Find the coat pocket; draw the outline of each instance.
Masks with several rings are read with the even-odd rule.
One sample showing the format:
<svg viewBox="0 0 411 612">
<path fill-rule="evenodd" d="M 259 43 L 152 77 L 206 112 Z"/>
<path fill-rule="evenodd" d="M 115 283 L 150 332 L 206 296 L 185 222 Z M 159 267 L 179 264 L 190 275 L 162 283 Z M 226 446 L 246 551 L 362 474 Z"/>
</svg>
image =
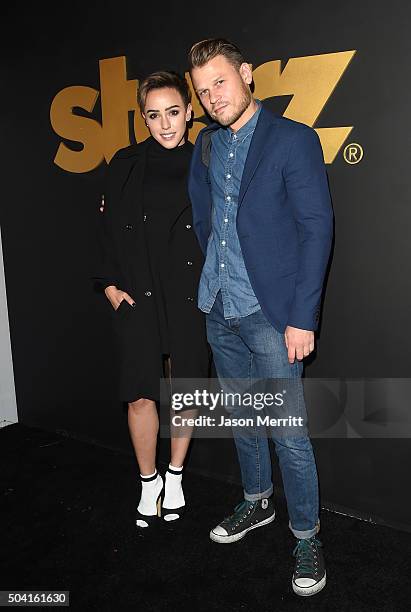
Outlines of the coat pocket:
<svg viewBox="0 0 411 612">
<path fill-rule="evenodd" d="M 133 308 L 127 301 L 127 300 L 123 299 L 120 303 L 118 307 L 114 311 L 114 315 L 117 317 L 122 317 L 127 316 L 128 312 Z"/>
</svg>

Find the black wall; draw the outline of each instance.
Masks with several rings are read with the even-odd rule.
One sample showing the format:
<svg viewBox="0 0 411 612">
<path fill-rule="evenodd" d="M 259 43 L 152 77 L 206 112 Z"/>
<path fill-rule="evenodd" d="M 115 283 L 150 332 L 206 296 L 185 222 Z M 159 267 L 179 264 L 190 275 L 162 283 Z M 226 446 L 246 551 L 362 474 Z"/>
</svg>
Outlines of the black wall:
<svg viewBox="0 0 411 612">
<path fill-rule="evenodd" d="M 335 246 L 327 284 L 317 353 L 306 369 L 306 376 L 349 379 L 409 377 L 411 358 L 409 319 L 411 311 L 411 247 L 409 242 L 411 181 L 409 169 L 411 88 L 409 78 L 411 55 L 409 40 L 410 6 L 403 2 L 314 1 L 275 2 L 243 7 L 236 2 L 210 4 L 162 2 L 150 7 L 133 2 L 71 3 L 68 8 L 43 8 L 36 5 L 13 9 L 3 16 L 2 93 L 0 123 L 2 138 L 2 177 L 1 226 L 19 420 L 24 424 L 63 430 L 99 443 L 130 450 L 125 414 L 115 397 L 112 348 L 102 296 L 94 292 L 90 279 L 95 255 L 94 230 L 105 164 L 87 173 L 69 173 L 52 163 L 61 139 L 50 127 L 50 104 L 59 91 L 71 85 L 84 85 L 99 89 L 98 60 L 126 55 L 128 79 L 138 79 L 159 68 L 186 70 L 186 52 L 194 41 L 210 36 L 223 36 L 237 42 L 255 68 L 271 60 L 355 50 L 356 54 L 316 122 L 315 127 L 355 126 L 346 142 L 361 143 L 365 154 L 359 165 L 346 164 L 342 148 L 328 169 L 336 222 Z M 404 438 L 314 439 L 323 505 L 411 530 L 407 481 L 410 443 L 404 428 Z M 230 441 L 194 441 L 190 466 L 203 472 L 238 480 L 239 475 Z M 287 98 L 266 103 L 284 109 Z M 163 440 L 162 456 L 166 457 L 167 441 Z M 93 116 L 99 120 L 99 103 Z M 320 410 L 329 410 L 325 400 Z"/>
</svg>

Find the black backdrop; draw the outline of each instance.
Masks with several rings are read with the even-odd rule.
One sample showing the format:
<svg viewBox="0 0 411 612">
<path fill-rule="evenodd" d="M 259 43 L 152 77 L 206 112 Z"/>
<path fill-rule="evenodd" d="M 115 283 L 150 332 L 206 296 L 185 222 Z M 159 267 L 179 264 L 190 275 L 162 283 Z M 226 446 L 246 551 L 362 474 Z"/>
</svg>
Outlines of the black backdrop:
<svg viewBox="0 0 411 612">
<path fill-rule="evenodd" d="M 2 182 L 1 223 L 19 422 L 68 433 L 131 452 L 124 411 L 115 398 L 112 349 L 101 296 L 95 293 L 89 279 L 95 254 L 94 229 L 105 164 L 87 173 L 69 173 L 52 163 L 61 139 L 50 127 L 50 104 L 58 92 L 69 85 L 85 85 L 99 90 L 98 60 L 126 55 L 128 79 L 137 79 L 158 68 L 186 70 L 186 53 L 192 42 L 210 36 L 224 36 L 238 43 L 254 67 L 272 60 L 354 50 L 356 54 L 316 122 L 314 127 L 355 126 L 346 141 L 360 143 L 365 153 L 360 164 L 347 165 L 341 149 L 328 169 L 336 221 L 335 249 L 328 280 L 317 354 L 306 369 L 307 377 L 359 378 L 407 378 L 411 362 L 411 346 L 408 330 L 411 307 L 411 247 L 409 243 L 411 179 L 407 164 L 410 141 L 410 6 L 397 0 L 367 2 L 285 1 L 242 7 L 236 2 L 202 4 L 157 2 L 154 7 L 128 2 L 71 3 L 63 8 L 36 5 L 13 9 L 3 16 L 2 93 L 0 122 L 2 138 Z M 409 439 L 314 439 L 323 506 L 411 530 L 409 507 L 411 498 L 408 486 Z M 240 479 L 231 441 L 196 440 L 188 467 L 223 478 Z M 161 441 L 161 454 L 166 458 L 168 442 Z M 92 116 L 99 120 L 99 102 Z M 284 109 L 288 100 L 277 101 Z"/>
</svg>

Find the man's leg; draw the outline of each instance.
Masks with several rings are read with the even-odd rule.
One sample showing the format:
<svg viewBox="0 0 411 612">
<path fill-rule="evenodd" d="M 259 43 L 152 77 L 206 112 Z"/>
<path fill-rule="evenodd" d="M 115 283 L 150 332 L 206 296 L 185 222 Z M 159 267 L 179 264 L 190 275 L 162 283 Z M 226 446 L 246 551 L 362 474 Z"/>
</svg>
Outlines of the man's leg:
<svg viewBox="0 0 411 612">
<path fill-rule="evenodd" d="M 267 414 L 277 418 L 300 417 L 304 422 L 304 427 L 283 426 L 271 428 L 272 435 L 281 470 L 290 519 L 290 529 L 297 538 L 307 538 L 317 533 L 319 504 L 317 474 L 312 447 L 306 428 L 307 418 L 301 378 L 303 366 L 297 359 L 294 364 L 290 364 L 283 334 L 279 333 L 266 319 L 261 310 L 241 320 L 240 334 L 252 353 L 251 377 L 255 379 L 263 379 L 267 381 L 265 389 L 285 387 L 289 395 L 284 395 L 284 405 L 280 408 L 267 409 Z M 279 386 L 275 384 L 278 379 Z"/>
<path fill-rule="evenodd" d="M 295 592 L 301 595 L 310 595 L 319 591 L 325 584 L 325 568 L 320 548 L 321 544 L 315 536 L 319 529 L 319 501 L 317 472 L 311 442 L 306 428 L 307 418 L 301 378 L 303 367 L 302 362 L 295 360 L 294 364 L 289 364 L 284 335 L 273 328 L 261 311 L 241 320 L 240 335 L 252 353 L 252 378 L 266 380 L 265 388 L 269 390 L 277 390 L 281 387 L 286 389 L 287 393 L 284 397 L 284 403 L 281 407 L 267 408 L 265 412 L 276 419 L 292 417 L 303 419 L 304 427 L 288 425 L 270 428 L 282 475 L 289 516 L 289 526 L 298 541 L 295 551 L 297 562 L 292 584 Z"/>
<path fill-rule="evenodd" d="M 210 537 L 217 542 L 233 542 L 243 537 L 250 529 L 267 524 L 275 518 L 271 497 L 273 490 L 271 478 L 271 461 L 267 437 L 258 435 L 256 427 L 232 429 L 241 470 L 245 502 L 239 505 L 228 522 L 224 522 L 211 532 Z M 206 317 L 208 341 L 212 347 L 215 367 L 224 392 L 244 392 L 250 378 L 252 362 L 252 356 L 248 348 L 239 335 L 240 319 L 224 319 L 220 294 L 218 294 L 212 312 Z M 227 406 L 227 411 L 233 416 L 254 416 L 253 409 L 248 408 L 246 414 L 243 407 Z M 236 385 L 235 381 L 240 379 L 245 381 Z"/>
</svg>

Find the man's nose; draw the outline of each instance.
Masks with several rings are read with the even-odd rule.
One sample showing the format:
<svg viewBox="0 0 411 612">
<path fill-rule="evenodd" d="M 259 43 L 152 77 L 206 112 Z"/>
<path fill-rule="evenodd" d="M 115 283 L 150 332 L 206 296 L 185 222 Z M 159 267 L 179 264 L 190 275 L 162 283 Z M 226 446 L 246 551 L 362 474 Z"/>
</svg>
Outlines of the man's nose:
<svg viewBox="0 0 411 612">
<path fill-rule="evenodd" d="M 215 92 L 210 92 L 209 95 L 209 100 L 211 105 L 215 105 L 217 101 L 218 101 L 221 96 Z"/>
</svg>

